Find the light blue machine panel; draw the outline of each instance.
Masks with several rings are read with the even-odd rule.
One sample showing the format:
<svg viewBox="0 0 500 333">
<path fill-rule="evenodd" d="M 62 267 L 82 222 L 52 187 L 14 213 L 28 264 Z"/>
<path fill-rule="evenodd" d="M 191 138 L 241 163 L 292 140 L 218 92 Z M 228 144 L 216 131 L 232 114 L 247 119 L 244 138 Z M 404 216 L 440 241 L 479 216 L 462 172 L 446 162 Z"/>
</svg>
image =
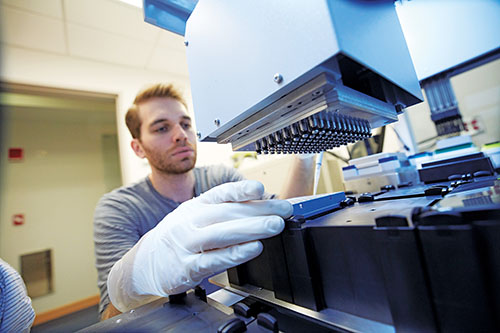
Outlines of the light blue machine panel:
<svg viewBox="0 0 500 333">
<path fill-rule="evenodd" d="M 460 0 L 403 0 L 396 2 L 396 8 L 401 24 L 417 74 L 419 80 L 424 80 L 491 51 L 500 48 L 500 0 L 478 0 L 474 1 Z"/>
<path fill-rule="evenodd" d="M 147 22 L 180 35 L 185 35 L 185 30 L 186 22 L 199 0 L 143 0 L 143 4 L 145 20 Z"/>
</svg>

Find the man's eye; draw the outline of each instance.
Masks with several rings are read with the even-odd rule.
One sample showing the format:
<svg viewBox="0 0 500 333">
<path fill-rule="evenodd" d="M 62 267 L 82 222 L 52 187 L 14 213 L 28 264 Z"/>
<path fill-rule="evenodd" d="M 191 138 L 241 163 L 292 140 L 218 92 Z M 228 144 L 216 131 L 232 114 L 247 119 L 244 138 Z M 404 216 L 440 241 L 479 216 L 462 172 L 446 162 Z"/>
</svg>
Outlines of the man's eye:
<svg viewBox="0 0 500 333">
<path fill-rule="evenodd" d="M 184 129 L 190 129 L 191 128 L 191 124 L 189 123 L 183 123 L 182 126 Z"/>
<path fill-rule="evenodd" d="M 163 126 L 158 128 L 154 131 L 156 132 L 160 132 L 161 134 L 161 132 L 165 132 L 169 129 L 165 126 Z"/>
</svg>

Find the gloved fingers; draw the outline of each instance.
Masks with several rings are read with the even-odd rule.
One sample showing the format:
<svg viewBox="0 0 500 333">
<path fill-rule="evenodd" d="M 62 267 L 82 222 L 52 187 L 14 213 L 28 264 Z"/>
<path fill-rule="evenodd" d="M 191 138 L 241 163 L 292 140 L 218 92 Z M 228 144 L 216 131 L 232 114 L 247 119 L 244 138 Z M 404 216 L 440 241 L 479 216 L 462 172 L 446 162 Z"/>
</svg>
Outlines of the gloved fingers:
<svg viewBox="0 0 500 333">
<path fill-rule="evenodd" d="M 227 183 L 217 186 L 202 194 L 198 198 L 194 199 L 203 203 L 214 204 L 226 202 L 238 202 L 261 199 L 264 192 L 264 186 L 260 182 L 252 180 L 245 180 L 237 182 Z"/>
<path fill-rule="evenodd" d="M 195 208 L 204 214 L 195 220 L 194 224 L 199 227 L 203 227 L 209 225 L 248 217 L 277 215 L 287 219 L 293 212 L 293 208 L 292 204 L 284 200 L 260 200 L 256 201 L 223 203 L 215 205 L 204 205 L 203 208 Z"/>
<path fill-rule="evenodd" d="M 194 253 L 217 249 L 257 240 L 271 237 L 280 233 L 284 227 L 284 222 L 282 218 L 278 216 L 261 216 L 257 217 L 251 217 L 214 224 L 207 226 L 196 231 L 190 239 L 185 239 L 184 245 L 186 249 Z"/>
<path fill-rule="evenodd" d="M 192 270 L 194 273 L 193 280 L 200 280 L 213 274 L 241 264 L 250 260 L 258 256 L 263 250 L 262 242 L 256 241 L 246 243 L 206 252 L 199 254 L 193 264 Z"/>
</svg>

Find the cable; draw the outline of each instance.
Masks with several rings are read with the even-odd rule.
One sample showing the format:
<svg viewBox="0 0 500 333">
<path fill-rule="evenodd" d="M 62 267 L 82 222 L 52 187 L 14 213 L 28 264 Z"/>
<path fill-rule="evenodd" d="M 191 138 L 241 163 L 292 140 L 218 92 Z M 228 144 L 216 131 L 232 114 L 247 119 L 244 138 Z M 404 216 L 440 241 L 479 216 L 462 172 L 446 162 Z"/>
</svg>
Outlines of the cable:
<svg viewBox="0 0 500 333">
<path fill-rule="evenodd" d="M 320 152 L 316 157 L 316 168 L 314 178 L 314 186 L 313 195 L 316 195 L 317 191 L 317 187 L 319 182 L 320 175 L 322 162 L 323 156 L 323 152 Z"/>
<path fill-rule="evenodd" d="M 410 151 L 410 148 L 406 145 L 404 141 L 401 137 L 397 130 L 392 126 L 391 127 L 396 135 L 398 139 L 403 146 L 404 150 L 408 152 Z"/>
<path fill-rule="evenodd" d="M 336 154 L 330 151 L 324 151 L 328 154 L 329 154 L 347 164 L 348 164 L 349 160 L 350 159 L 347 159 Z"/>
</svg>

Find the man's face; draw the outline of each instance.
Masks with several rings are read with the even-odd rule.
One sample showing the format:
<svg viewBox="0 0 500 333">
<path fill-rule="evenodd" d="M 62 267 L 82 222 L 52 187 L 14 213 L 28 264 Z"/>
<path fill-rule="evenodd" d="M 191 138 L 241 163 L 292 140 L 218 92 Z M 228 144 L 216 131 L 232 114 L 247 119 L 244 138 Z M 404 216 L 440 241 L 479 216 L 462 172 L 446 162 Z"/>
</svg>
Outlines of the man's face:
<svg viewBox="0 0 500 333">
<path fill-rule="evenodd" d="M 147 158 L 151 167 L 165 173 L 176 174 L 181 174 L 187 172 L 193 168 L 196 162 L 196 135 L 193 130 L 191 118 L 189 117 L 186 109 L 182 103 L 172 98 L 154 98 L 146 102 L 139 104 L 139 115 L 142 122 L 140 131 L 141 135 L 140 139 L 133 139 L 136 143 L 136 147 L 132 144 L 134 150 L 138 156 Z"/>
</svg>

